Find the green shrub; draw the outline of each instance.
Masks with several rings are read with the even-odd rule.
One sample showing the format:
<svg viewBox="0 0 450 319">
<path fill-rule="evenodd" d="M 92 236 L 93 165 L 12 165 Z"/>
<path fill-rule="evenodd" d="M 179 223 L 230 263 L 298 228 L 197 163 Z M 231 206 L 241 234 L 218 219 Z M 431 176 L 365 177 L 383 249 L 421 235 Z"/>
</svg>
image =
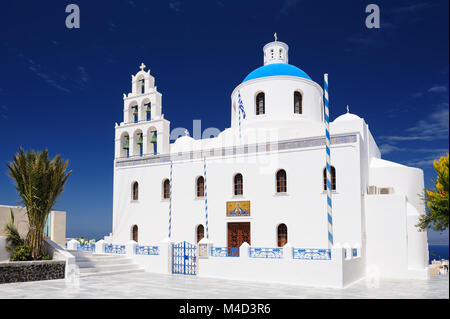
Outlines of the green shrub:
<svg viewBox="0 0 450 319">
<path fill-rule="evenodd" d="M 26 245 L 19 245 L 14 248 L 13 254 L 10 260 L 13 261 L 27 261 L 32 259 L 31 257 L 31 253 L 30 248 Z"/>
<path fill-rule="evenodd" d="M 51 258 L 48 254 L 44 253 L 41 258 L 41 260 L 51 260 Z"/>
</svg>

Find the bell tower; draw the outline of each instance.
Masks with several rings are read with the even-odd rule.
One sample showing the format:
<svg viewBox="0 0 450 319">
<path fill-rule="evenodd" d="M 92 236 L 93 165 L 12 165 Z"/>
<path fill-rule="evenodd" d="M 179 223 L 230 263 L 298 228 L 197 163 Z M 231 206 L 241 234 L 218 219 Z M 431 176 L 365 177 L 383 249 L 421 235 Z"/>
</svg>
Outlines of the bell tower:
<svg viewBox="0 0 450 319">
<path fill-rule="evenodd" d="M 150 74 L 150 70 L 145 71 L 146 66 L 142 62 L 139 72 L 132 76 L 132 85 L 130 94 L 123 94 L 123 99 L 124 103 L 123 110 L 123 122 L 116 124 L 115 153 L 115 159 L 124 158 L 155 155 L 169 153 L 170 122 L 165 119 L 162 113 L 162 94 L 158 92 L 155 83 L 155 78 Z"/>
</svg>

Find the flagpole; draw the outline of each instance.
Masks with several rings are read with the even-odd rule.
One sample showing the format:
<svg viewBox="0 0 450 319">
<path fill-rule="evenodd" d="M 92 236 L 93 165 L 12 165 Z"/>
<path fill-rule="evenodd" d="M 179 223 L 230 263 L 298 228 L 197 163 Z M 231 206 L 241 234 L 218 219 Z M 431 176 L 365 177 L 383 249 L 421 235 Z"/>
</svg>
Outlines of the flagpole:
<svg viewBox="0 0 450 319">
<path fill-rule="evenodd" d="M 238 105 L 239 103 L 238 108 L 239 110 L 238 111 L 239 127 L 239 137 L 240 141 L 242 140 L 241 125 L 241 107 L 242 103 L 240 95 L 240 93 L 238 90 Z"/>
<path fill-rule="evenodd" d="M 325 113 L 326 135 L 326 171 L 327 205 L 328 229 L 328 246 L 330 250 L 333 246 L 333 231 L 332 208 L 332 196 L 331 173 L 331 157 L 330 146 L 331 142 L 329 126 L 329 107 L 328 84 L 328 74 L 324 74 L 324 95 Z"/>
<path fill-rule="evenodd" d="M 204 164 L 204 190 L 205 206 L 205 210 L 206 228 L 206 237 L 209 241 L 209 237 L 208 218 L 208 212 L 207 193 L 207 186 L 206 167 L 206 159 L 204 156 L 203 160 Z"/>
<path fill-rule="evenodd" d="M 169 187 L 170 192 L 169 197 L 169 220 L 168 235 L 169 240 L 171 237 L 171 227 L 172 221 L 171 217 L 172 209 L 172 175 L 173 165 L 171 160 L 170 163 L 170 174 Z"/>
</svg>

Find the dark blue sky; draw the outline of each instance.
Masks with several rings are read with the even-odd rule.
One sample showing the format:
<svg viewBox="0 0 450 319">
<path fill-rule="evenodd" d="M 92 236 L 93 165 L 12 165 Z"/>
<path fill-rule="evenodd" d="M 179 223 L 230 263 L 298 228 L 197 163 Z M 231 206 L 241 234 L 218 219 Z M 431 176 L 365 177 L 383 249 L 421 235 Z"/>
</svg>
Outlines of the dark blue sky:
<svg viewBox="0 0 450 319">
<path fill-rule="evenodd" d="M 110 232 L 112 223 L 112 190 L 114 141 L 114 123 L 123 120 L 123 94 L 130 91 L 131 74 L 136 73 L 142 61 L 149 67 L 163 98 L 163 112 L 173 127 L 185 127 L 192 131 L 192 120 L 201 118 L 203 128 L 212 127 L 223 129 L 229 126 L 230 112 L 230 94 L 249 72 L 262 65 L 262 46 L 273 39 L 273 32 L 290 47 L 289 63 L 301 68 L 322 86 L 323 73 L 329 73 L 331 112 L 332 119 L 345 112 L 348 103 L 352 112 L 366 119 L 385 159 L 424 169 L 426 185 L 435 177 L 431 162 L 448 151 L 449 73 L 449 1 L 316 1 L 298 0 L 270 1 L 227 1 L 223 0 L 187 1 L 134 1 L 2 1 L 0 12 L 1 41 L 0 46 L 0 204 L 17 205 L 19 200 L 5 165 L 20 147 L 39 150 L 47 147 L 52 155 L 59 153 L 70 161 L 71 177 L 55 209 L 67 210 L 67 236 L 102 237 Z M 381 29 L 365 28 L 365 7 L 370 3 L 379 4 L 381 12 Z M 67 29 L 65 8 L 70 2 L 79 5 L 81 12 L 81 29 Z M 443 237 L 430 234 L 433 242 L 449 241 L 447 232 Z"/>
</svg>

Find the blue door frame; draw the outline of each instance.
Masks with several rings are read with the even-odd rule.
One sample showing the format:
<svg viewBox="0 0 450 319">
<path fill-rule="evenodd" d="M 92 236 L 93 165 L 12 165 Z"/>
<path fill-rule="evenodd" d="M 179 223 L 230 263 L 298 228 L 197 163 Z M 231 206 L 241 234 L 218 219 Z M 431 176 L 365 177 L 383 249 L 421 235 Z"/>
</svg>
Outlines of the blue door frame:
<svg viewBox="0 0 450 319">
<path fill-rule="evenodd" d="M 172 274 L 196 275 L 196 265 L 197 260 L 196 251 L 197 248 L 196 245 L 183 241 L 172 246 Z"/>
</svg>

